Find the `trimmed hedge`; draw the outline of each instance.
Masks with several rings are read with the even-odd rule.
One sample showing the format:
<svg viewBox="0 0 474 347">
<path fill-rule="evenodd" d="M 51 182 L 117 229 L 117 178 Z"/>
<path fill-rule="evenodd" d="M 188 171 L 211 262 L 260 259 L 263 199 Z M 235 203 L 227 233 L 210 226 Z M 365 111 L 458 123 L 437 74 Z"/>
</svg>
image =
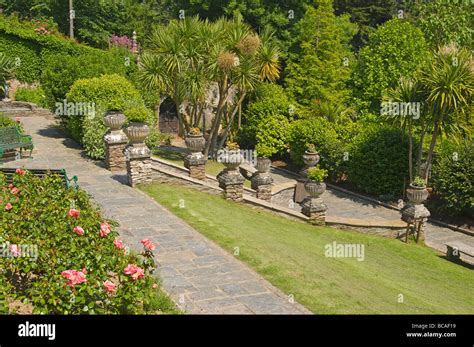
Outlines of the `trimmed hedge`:
<svg viewBox="0 0 474 347">
<path fill-rule="evenodd" d="M 117 73 L 124 76 L 131 74 L 136 70 L 136 65 L 132 54 L 124 50 L 114 49 L 106 51 L 89 47 L 75 42 L 58 34 L 51 33 L 43 34 L 35 32 L 34 24 L 27 22 L 20 22 L 17 17 L 0 15 L 0 51 L 17 61 L 16 78 L 22 81 L 30 83 L 40 81 L 45 89 L 50 107 L 54 106 L 54 100 L 62 100 L 70 87 L 76 79 L 94 77 L 106 73 Z"/>
<path fill-rule="evenodd" d="M 400 130 L 391 128 L 384 126 L 373 125 L 366 128 L 355 137 L 350 147 L 349 156 L 349 160 L 347 163 L 349 181 L 362 191 L 370 194 L 379 195 L 390 195 L 397 197 L 403 195 L 404 182 L 408 175 L 408 139 Z"/>
</svg>

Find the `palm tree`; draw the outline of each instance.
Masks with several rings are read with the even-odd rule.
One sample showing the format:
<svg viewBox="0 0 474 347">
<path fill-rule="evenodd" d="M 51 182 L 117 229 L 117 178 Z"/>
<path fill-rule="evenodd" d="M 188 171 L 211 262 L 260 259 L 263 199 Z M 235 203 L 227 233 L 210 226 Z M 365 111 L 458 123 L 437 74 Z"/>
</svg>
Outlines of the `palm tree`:
<svg viewBox="0 0 474 347">
<path fill-rule="evenodd" d="M 203 98 L 208 85 L 206 65 L 206 56 L 211 37 L 207 35 L 209 24 L 205 21 L 201 21 L 196 17 L 187 17 L 187 19 L 170 21 L 169 25 L 156 27 L 150 38 L 150 47 L 141 58 L 140 68 L 138 77 L 143 86 L 160 94 L 170 96 L 175 104 L 181 126 L 187 132 L 194 125 L 198 112 L 196 108 Z M 188 107 L 183 104 L 189 100 Z"/>
<path fill-rule="evenodd" d="M 222 18 L 215 22 L 201 21 L 196 16 L 179 21 L 172 21 L 166 26 L 157 27 L 150 38 L 150 49 L 142 56 L 139 77 L 144 86 L 157 92 L 171 97 L 175 103 L 178 110 L 178 117 L 186 131 L 192 126 L 196 126 L 201 122 L 206 103 L 206 94 L 212 85 L 217 86 L 218 100 L 214 118 L 204 153 L 216 153 L 216 146 L 220 148 L 228 136 L 236 116 L 246 95 L 262 80 L 273 81 L 279 77 L 279 52 L 270 33 L 265 32 L 260 36 L 253 32 L 248 24 L 244 23 L 240 15 L 231 20 Z M 220 134 L 220 126 L 224 122 L 224 130 Z M 221 142 L 217 144 L 218 135 L 221 135 Z"/>
<path fill-rule="evenodd" d="M 384 101 L 389 102 L 406 103 L 410 103 L 411 105 L 418 104 L 420 113 L 419 115 L 408 114 L 405 112 L 389 113 L 384 116 L 390 121 L 391 121 L 404 131 L 408 133 L 409 143 L 408 164 L 409 162 L 409 179 L 411 183 L 413 180 L 413 137 L 414 127 L 417 123 L 421 125 L 420 148 L 422 148 L 426 124 L 422 104 L 424 97 L 423 91 L 419 82 L 416 78 L 409 78 L 401 77 L 397 85 L 393 88 L 388 89 L 383 97 Z"/>
<path fill-rule="evenodd" d="M 427 95 L 427 104 L 432 117 L 432 123 L 433 131 L 427 158 L 426 169 L 424 175 L 425 181 L 428 181 L 429 174 L 431 169 L 434 151 L 437 139 L 443 127 L 455 115 L 461 113 L 472 111 L 472 98 L 474 90 L 474 65 L 471 53 L 466 48 L 458 48 L 455 44 L 450 44 L 439 48 L 432 58 L 430 62 L 422 72 L 420 81 Z"/>
</svg>

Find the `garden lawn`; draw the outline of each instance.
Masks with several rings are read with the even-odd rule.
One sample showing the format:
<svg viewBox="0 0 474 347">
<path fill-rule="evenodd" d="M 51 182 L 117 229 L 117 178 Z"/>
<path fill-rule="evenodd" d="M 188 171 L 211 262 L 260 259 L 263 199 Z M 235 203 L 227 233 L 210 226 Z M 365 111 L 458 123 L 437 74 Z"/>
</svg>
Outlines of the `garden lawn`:
<svg viewBox="0 0 474 347">
<path fill-rule="evenodd" d="M 378 313 L 384 314 L 403 313 L 437 313 L 441 314 L 474 313 L 474 273 L 471 269 L 447 261 L 430 248 L 415 244 L 404 244 L 398 240 L 324 227 L 317 227 L 301 222 L 291 220 L 241 204 L 225 201 L 221 197 L 203 193 L 188 187 L 166 184 L 156 184 L 140 187 L 158 202 L 232 254 L 236 246 L 240 249 L 239 259 L 247 263 L 274 285 L 288 294 L 293 294 L 296 300 L 315 313 L 324 314 L 349 314 Z M 325 245 L 333 242 L 365 245 L 365 261 L 359 261 L 355 258 L 330 258 L 325 256 Z M 186 208 L 179 208 L 179 202 L 183 198 Z"/>
</svg>

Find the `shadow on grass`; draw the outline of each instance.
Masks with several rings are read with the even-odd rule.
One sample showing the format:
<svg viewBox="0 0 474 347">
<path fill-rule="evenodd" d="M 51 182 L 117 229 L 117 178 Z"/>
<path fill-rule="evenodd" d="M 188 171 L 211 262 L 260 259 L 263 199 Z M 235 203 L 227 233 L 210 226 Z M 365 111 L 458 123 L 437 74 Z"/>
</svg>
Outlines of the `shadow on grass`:
<svg viewBox="0 0 474 347">
<path fill-rule="evenodd" d="M 459 258 L 458 259 L 454 258 L 451 258 L 445 255 L 439 255 L 438 257 L 444 260 L 455 264 L 471 270 L 474 270 L 474 264 L 469 264 L 471 263 L 466 262 Z"/>
<path fill-rule="evenodd" d="M 175 150 L 171 149 L 167 147 L 168 148 L 156 148 L 153 150 L 153 154 L 165 160 L 171 161 L 173 162 L 182 161 L 184 156 L 184 152 L 183 151 Z"/>
</svg>

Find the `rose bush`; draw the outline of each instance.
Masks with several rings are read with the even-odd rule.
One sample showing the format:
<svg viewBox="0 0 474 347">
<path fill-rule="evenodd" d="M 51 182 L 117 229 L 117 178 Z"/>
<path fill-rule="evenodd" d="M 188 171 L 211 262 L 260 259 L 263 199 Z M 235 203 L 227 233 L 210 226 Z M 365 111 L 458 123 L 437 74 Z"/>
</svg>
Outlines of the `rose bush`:
<svg viewBox="0 0 474 347">
<path fill-rule="evenodd" d="M 130 252 L 119 238 L 114 221 L 106 220 L 92 203 L 83 190 L 67 189 L 59 176 L 49 174 L 42 178 L 35 177 L 26 170 L 19 169 L 13 176 L 13 182 L 6 182 L 6 177 L 0 173 L 0 245 L 3 251 L 0 260 L 0 312 L 8 310 L 8 303 L 15 302 L 31 305 L 34 313 L 63 314 L 131 314 L 161 311 L 174 311 L 173 304 L 156 286 L 156 281 L 152 276 L 155 266 L 152 250 L 156 247 L 150 240 L 142 240 L 144 250 L 140 253 Z"/>
</svg>

